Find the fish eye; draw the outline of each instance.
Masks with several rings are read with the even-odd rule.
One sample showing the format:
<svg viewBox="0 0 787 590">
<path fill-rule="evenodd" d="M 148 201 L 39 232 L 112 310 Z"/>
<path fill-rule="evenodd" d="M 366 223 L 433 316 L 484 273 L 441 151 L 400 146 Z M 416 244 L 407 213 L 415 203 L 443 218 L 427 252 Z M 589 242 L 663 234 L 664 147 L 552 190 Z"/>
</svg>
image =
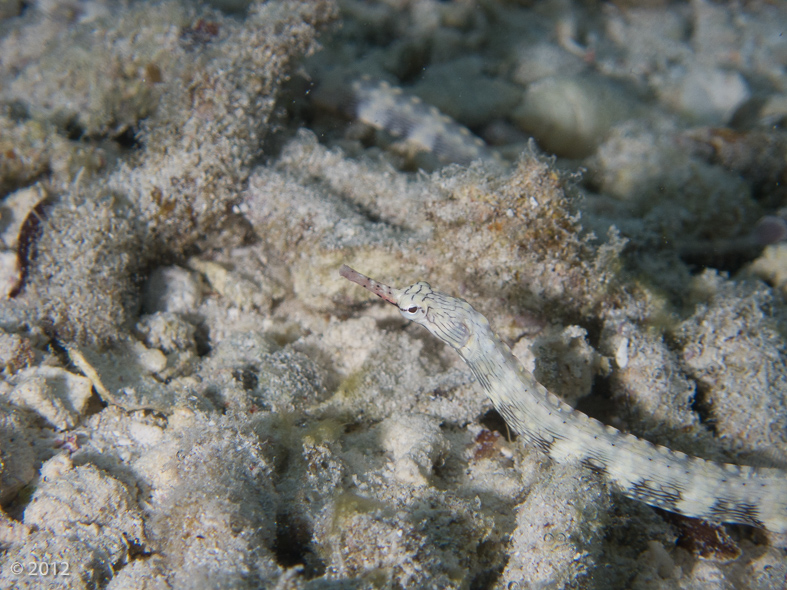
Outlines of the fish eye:
<svg viewBox="0 0 787 590">
<path fill-rule="evenodd" d="M 417 312 L 418 311 L 418 307 L 417 306 L 413 306 L 409 308 L 408 307 L 407 312 L 413 314 Z"/>
</svg>

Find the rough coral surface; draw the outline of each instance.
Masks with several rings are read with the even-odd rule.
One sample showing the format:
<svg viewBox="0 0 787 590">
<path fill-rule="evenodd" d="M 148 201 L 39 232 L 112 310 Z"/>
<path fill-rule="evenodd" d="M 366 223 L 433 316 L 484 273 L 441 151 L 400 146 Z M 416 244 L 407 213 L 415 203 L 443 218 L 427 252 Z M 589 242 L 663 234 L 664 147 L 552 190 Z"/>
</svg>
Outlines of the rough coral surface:
<svg viewBox="0 0 787 590">
<path fill-rule="evenodd" d="M 145 49 L 153 42 L 170 67 L 165 68 L 150 60 L 145 67 L 160 69 L 155 92 L 146 97 L 147 111 L 135 112 L 132 123 L 144 148 L 134 152 L 105 177 L 88 178 L 83 175 L 71 185 L 64 187 L 42 221 L 42 237 L 26 264 L 31 266 L 27 288 L 32 299 L 47 301 L 42 310 L 45 318 L 62 337 L 101 342 L 116 338 L 119 327 L 128 327 L 136 293 L 134 276 L 153 255 L 177 255 L 192 247 L 210 229 L 217 229 L 231 214 L 263 135 L 281 83 L 285 80 L 292 61 L 313 49 L 316 26 L 331 18 L 331 3 L 290 2 L 285 7 L 274 4 L 254 5 L 243 24 L 214 13 L 198 14 L 175 3 L 164 4 L 158 18 L 170 18 L 160 37 L 144 26 L 150 12 L 142 4 L 131 6 L 110 39 L 120 36 L 127 41 L 110 46 L 115 59 L 139 58 L 135 43 Z M 108 59 L 100 46 L 104 41 L 87 36 L 90 51 L 80 59 Z M 84 288 L 86 277 L 93 277 L 105 286 L 99 290 Z M 95 87 L 72 87 L 64 94 L 80 96 Z M 155 40 L 134 34 L 134 23 Z M 141 67 L 131 63 L 129 67 L 139 76 Z M 186 68 L 175 67 L 175 63 L 189 62 Z M 73 34 L 85 36 L 83 28 Z M 71 77 L 78 77 L 80 68 Z"/>
<path fill-rule="evenodd" d="M 702 279 L 709 291 L 707 303 L 700 303 L 696 312 L 680 326 L 679 336 L 683 344 L 683 360 L 690 376 L 696 380 L 702 403 L 707 409 L 715 431 L 732 446 L 754 454 L 762 453 L 783 465 L 787 460 L 787 404 L 784 381 L 787 376 L 781 311 L 771 290 L 745 285 L 734 286 L 719 282 L 717 277 L 705 275 Z M 745 415 L 739 412 L 745 407 Z"/>
<path fill-rule="evenodd" d="M 0 302 L 0 587 L 38 588 L 40 579 L 14 572 L 47 564 L 53 585 L 64 588 L 492 589 L 559 588 L 785 588 L 785 539 L 764 529 L 710 526 L 622 498 L 599 474 L 582 465 L 557 466 L 513 436 L 454 352 L 336 273 L 343 262 L 399 288 L 422 279 L 475 305 L 541 382 L 574 406 L 618 428 L 708 459 L 785 468 L 785 368 L 781 244 L 761 253 L 752 229 L 762 213 L 779 218 L 784 167 L 783 5 L 617 1 L 597 12 L 580 3 L 385 1 L 211 1 L 207 7 L 179 1 L 44 1 L 0 4 L 0 280 L 5 297 Z M 383 124 L 324 100 L 331 87 L 346 95 L 365 76 L 388 93 Z M 492 159 L 444 166 L 439 137 L 420 137 L 432 129 L 483 137 Z M 544 112 L 560 137 L 535 145 L 514 112 Z M 413 157 L 389 132 L 411 124 L 404 135 L 433 150 Z M 620 109 L 598 98 L 620 92 Z M 64 562 L 72 575 L 53 577 Z"/>
</svg>

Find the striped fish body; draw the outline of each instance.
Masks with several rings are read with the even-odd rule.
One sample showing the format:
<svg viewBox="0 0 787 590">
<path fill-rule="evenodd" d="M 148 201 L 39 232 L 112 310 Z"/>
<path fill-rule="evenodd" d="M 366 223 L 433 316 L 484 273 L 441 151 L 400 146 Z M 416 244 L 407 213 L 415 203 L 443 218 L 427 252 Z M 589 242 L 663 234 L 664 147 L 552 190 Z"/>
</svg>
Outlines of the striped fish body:
<svg viewBox="0 0 787 590">
<path fill-rule="evenodd" d="M 465 301 L 433 290 L 427 282 L 420 282 L 402 290 L 390 288 L 343 266 L 343 276 L 358 283 L 398 307 L 403 316 L 424 326 L 435 336 L 455 349 L 467 364 L 497 410 L 516 433 L 559 463 L 578 462 L 607 478 L 624 495 L 671 512 L 718 522 L 739 523 L 765 528 L 777 533 L 787 534 L 787 473 L 780 470 L 711 462 L 660 446 L 605 425 L 566 404 L 540 384 L 495 334 L 486 318 Z"/>
</svg>

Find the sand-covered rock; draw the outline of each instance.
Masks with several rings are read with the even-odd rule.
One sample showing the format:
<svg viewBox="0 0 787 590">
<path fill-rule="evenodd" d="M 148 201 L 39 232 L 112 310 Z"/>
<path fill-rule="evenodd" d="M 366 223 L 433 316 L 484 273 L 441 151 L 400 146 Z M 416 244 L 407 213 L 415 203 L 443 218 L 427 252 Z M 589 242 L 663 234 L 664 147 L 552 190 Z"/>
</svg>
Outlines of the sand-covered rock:
<svg viewBox="0 0 787 590">
<path fill-rule="evenodd" d="M 385 303 L 337 274 L 344 263 L 399 289 L 420 280 L 472 303 L 539 381 L 570 404 L 616 428 L 707 459 L 785 469 L 784 337 L 785 136 L 784 4 L 616 0 L 601 7 L 585 2 L 338 0 L 63 2 L 0 2 L 0 362 L 0 586 L 4 588 L 226 588 L 325 589 L 728 588 L 784 589 L 784 536 L 766 529 L 699 522 L 626 499 L 588 465 L 555 465 L 511 431 L 457 354 Z"/>
</svg>

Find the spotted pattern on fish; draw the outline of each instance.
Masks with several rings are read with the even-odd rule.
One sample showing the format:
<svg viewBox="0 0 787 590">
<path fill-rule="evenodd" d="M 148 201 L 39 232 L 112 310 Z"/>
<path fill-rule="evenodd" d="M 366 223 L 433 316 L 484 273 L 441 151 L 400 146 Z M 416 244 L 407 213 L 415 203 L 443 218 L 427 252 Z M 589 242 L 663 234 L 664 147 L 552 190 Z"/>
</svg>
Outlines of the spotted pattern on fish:
<svg viewBox="0 0 787 590">
<path fill-rule="evenodd" d="M 433 290 L 429 284 L 422 281 L 404 289 L 396 289 L 377 282 L 344 265 L 340 271 L 341 276 L 359 284 L 397 307 L 405 318 L 419 323 L 440 340 L 453 347 L 468 365 L 479 383 L 510 427 L 525 440 L 559 463 L 577 462 L 606 477 L 624 495 L 671 512 L 718 522 L 739 523 L 765 528 L 777 533 L 787 534 L 787 474 L 782 470 L 711 462 L 657 445 L 603 424 L 566 404 L 542 386 L 493 332 L 488 321 L 466 301 Z"/>
<path fill-rule="evenodd" d="M 386 82 L 374 82 L 363 79 L 352 83 L 348 114 L 366 124 L 386 132 L 395 137 L 400 138 L 414 151 L 423 151 L 432 153 L 442 163 L 468 164 L 476 159 L 494 159 L 493 155 L 482 140 L 465 127 L 459 124 L 433 106 L 429 106 L 416 97 L 405 94 L 400 88 L 392 86 Z"/>
</svg>

